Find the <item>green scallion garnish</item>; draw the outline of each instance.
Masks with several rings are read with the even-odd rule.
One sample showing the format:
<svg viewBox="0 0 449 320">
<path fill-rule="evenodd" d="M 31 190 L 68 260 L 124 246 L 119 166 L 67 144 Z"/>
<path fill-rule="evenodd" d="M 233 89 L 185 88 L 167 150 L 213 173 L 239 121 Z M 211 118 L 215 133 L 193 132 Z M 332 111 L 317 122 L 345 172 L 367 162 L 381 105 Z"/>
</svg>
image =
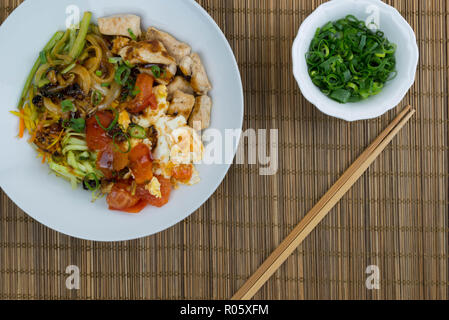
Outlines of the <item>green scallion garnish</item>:
<svg viewBox="0 0 449 320">
<path fill-rule="evenodd" d="M 131 74 L 131 69 L 125 65 L 121 65 L 116 71 L 115 78 L 114 78 L 117 83 L 123 86 L 127 83 L 128 79 Z"/>
<path fill-rule="evenodd" d="M 100 185 L 100 183 L 99 179 L 96 174 L 92 172 L 86 175 L 83 180 L 84 185 L 91 191 L 95 191 L 99 189 Z M 93 187 L 90 182 L 94 182 L 95 184 Z"/>
<path fill-rule="evenodd" d="M 114 134 L 113 139 L 113 144 L 116 150 L 120 152 L 125 154 L 130 152 L 132 148 L 130 137 L 126 134 L 123 134 L 122 132 L 118 132 Z M 125 151 L 123 151 L 121 147 L 116 143 L 116 138 L 119 136 L 124 136 L 127 140 L 128 145 L 128 149 Z"/>
<path fill-rule="evenodd" d="M 136 41 L 137 39 L 137 37 L 134 33 L 131 28 L 128 28 L 128 32 L 132 40 Z"/>
<path fill-rule="evenodd" d="M 115 108 L 113 111 L 115 115 L 114 119 L 109 126 L 110 127 L 105 128 L 101 123 L 100 119 L 99 119 L 98 115 L 95 115 L 95 119 L 96 119 L 98 125 L 105 131 L 109 131 L 113 129 L 117 123 L 118 122 L 119 114 L 117 110 Z"/>
<path fill-rule="evenodd" d="M 109 63 L 114 64 L 119 64 L 122 60 L 122 58 L 120 57 L 112 57 L 108 59 Z"/>
<path fill-rule="evenodd" d="M 381 31 L 371 31 L 364 22 L 349 14 L 344 18 L 333 22 L 329 22 L 321 28 L 317 29 L 315 36 L 312 41 L 306 57 L 309 74 L 313 83 L 332 99 L 341 103 L 356 102 L 379 93 L 387 81 L 392 80 L 396 74 L 396 60 L 395 56 L 396 45 L 390 42 Z"/>
<path fill-rule="evenodd" d="M 91 101 L 94 106 L 96 106 L 100 104 L 100 103 L 103 99 L 103 95 L 97 90 L 96 90 L 92 92 L 92 97 Z"/>
<path fill-rule="evenodd" d="M 155 78 L 160 78 L 161 76 L 161 68 L 159 66 L 155 65 L 154 65 L 150 67 L 150 69 L 152 72 Z"/>
<path fill-rule="evenodd" d="M 132 138 L 141 139 L 145 139 L 147 135 L 146 136 L 146 132 L 144 128 L 138 125 L 134 124 L 131 124 L 128 129 L 128 133 Z"/>
</svg>

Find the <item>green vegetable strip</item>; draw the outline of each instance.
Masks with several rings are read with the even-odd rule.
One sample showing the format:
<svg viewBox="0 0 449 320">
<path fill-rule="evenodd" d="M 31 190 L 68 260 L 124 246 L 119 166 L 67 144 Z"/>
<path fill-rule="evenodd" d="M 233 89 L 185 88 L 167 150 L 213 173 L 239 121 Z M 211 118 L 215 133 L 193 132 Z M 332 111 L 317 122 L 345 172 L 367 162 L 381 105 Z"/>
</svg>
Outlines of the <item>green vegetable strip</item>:
<svg viewBox="0 0 449 320">
<path fill-rule="evenodd" d="M 374 32 L 367 28 L 364 22 L 351 15 L 334 22 L 330 22 L 317 30 L 314 38 L 311 43 L 309 51 L 306 55 L 309 74 L 314 84 L 319 87 L 324 94 L 341 103 L 356 102 L 379 93 L 386 82 L 392 80 L 396 75 L 396 61 L 395 57 L 396 45 L 389 42 L 381 31 Z"/>
<path fill-rule="evenodd" d="M 41 57 L 39 57 L 36 61 L 25 83 L 25 85 L 21 94 L 20 101 L 19 99 L 18 109 L 22 109 L 24 103 L 28 92 L 35 75 L 37 71 L 41 64 Z M 65 33 L 60 31 L 55 33 L 55 34 L 50 40 L 47 44 L 42 51 L 45 52 L 50 51 L 63 36 L 64 34 Z"/>
<path fill-rule="evenodd" d="M 78 35 L 69 53 L 69 56 L 74 60 L 78 58 L 82 51 L 85 45 L 85 40 L 89 29 L 90 23 L 92 17 L 92 13 L 90 12 L 85 12 L 82 20 L 80 25 L 80 29 L 78 33 Z"/>
</svg>

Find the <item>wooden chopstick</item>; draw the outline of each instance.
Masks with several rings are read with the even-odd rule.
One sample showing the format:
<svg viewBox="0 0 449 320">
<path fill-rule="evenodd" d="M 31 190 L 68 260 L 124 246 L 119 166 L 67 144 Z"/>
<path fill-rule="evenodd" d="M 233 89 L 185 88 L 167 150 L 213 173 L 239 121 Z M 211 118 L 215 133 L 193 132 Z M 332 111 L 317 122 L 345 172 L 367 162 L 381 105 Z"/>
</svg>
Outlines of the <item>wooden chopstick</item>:
<svg viewBox="0 0 449 320">
<path fill-rule="evenodd" d="M 329 212 L 341 199 L 370 166 L 414 114 L 416 110 L 412 110 L 411 106 L 407 106 L 356 160 L 302 220 L 271 255 L 247 281 L 234 296 L 232 300 L 248 300 L 252 298 L 266 282 L 270 278 Z"/>
</svg>

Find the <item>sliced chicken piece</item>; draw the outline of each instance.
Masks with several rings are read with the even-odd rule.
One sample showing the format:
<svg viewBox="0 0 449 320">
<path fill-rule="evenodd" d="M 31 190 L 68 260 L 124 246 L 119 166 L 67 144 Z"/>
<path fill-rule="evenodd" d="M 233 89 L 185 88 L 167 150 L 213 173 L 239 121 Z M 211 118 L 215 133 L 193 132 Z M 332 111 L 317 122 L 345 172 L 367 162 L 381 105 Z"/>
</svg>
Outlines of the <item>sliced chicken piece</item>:
<svg viewBox="0 0 449 320">
<path fill-rule="evenodd" d="M 170 65 L 176 62 L 168 53 L 162 42 L 155 40 L 151 41 L 145 41 L 137 42 L 123 48 L 119 51 L 119 55 L 126 61 L 134 65 L 139 64 L 157 64 Z"/>
<path fill-rule="evenodd" d="M 113 46 L 111 52 L 116 55 L 118 55 L 121 49 L 129 45 L 131 41 L 129 38 L 118 36 L 120 37 L 116 37 L 112 42 Z"/>
<path fill-rule="evenodd" d="M 98 24 L 100 32 L 105 35 L 111 35 L 131 37 L 129 30 L 131 30 L 136 37 L 140 37 L 142 33 L 141 30 L 141 17 L 134 15 L 129 14 L 125 15 L 116 15 L 108 17 L 98 18 Z"/>
<path fill-rule="evenodd" d="M 202 95 L 206 95 L 212 88 L 206 72 L 204 67 L 198 54 L 194 53 L 190 56 L 193 62 L 192 67 L 191 83 L 192 87 L 197 94 Z"/>
<path fill-rule="evenodd" d="M 179 63 L 184 56 L 190 55 L 191 51 L 191 47 L 188 45 L 179 41 L 169 34 L 151 27 L 147 30 L 146 39 L 151 41 L 152 40 L 157 40 L 162 42 L 171 56 L 175 58 L 176 62 Z"/>
<path fill-rule="evenodd" d="M 164 79 L 168 79 L 168 83 L 163 83 L 166 85 L 167 85 L 172 81 L 175 76 L 177 72 L 177 67 L 176 63 L 173 63 L 173 64 L 166 66 L 165 70 L 164 68 L 165 75 Z"/>
<path fill-rule="evenodd" d="M 189 120 L 188 125 L 196 130 L 202 130 L 206 129 L 210 127 L 211 112 L 212 106 L 212 101 L 209 96 L 203 95 L 205 96 L 200 96 L 195 99 L 195 104 Z"/>
<path fill-rule="evenodd" d="M 160 84 L 167 86 L 171 83 L 176 73 L 177 69 L 177 65 L 174 63 L 169 65 L 162 67 L 161 69 L 161 73 L 157 78 L 156 76 L 151 69 L 151 67 L 149 66 L 138 68 L 141 73 L 145 73 L 151 75 L 159 85 Z"/>
<path fill-rule="evenodd" d="M 174 92 L 172 102 L 171 102 L 168 110 L 168 114 L 171 115 L 175 116 L 182 115 L 186 120 L 186 122 L 189 118 L 195 103 L 195 97 L 192 95 L 187 94 L 179 90 L 178 90 Z"/>
<path fill-rule="evenodd" d="M 190 84 L 186 79 L 181 76 L 176 76 L 173 81 L 169 84 L 167 88 L 168 90 L 168 100 L 171 101 L 175 92 L 179 90 L 187 94 L 193 95 L 194 91 Z"/>
<path fill-rule="evenodd" d="M 190 77 L 192 74 L 192 69 L 193 61 L 191 57 L 190 56 L 186 56 L 180 61 L 179 66 L 183 74 Z"/>
</svg>

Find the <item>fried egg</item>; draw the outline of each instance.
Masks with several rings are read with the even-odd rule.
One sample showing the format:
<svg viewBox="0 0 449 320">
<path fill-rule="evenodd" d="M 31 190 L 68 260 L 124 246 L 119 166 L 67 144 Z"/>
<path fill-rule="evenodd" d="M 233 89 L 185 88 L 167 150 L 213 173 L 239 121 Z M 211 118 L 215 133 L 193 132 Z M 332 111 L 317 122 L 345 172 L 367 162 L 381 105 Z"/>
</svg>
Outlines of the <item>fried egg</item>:
<svg viewBox="0 0 449 320">
<path fill-rule="evenodd" d="M 149 107 L 142 115 L 133 117 L 133 122 L 145 128 L 154 126 L 158 133 L 158 141 L 153 153 L 154 160 L 157 164 L 154 172 L 167 178 L 171 177 L 173 168 L 182 164 L 193 164 L 201 161 L 204 153 L 204 146 L 200 137 L 196 131 L 187 125 L 186 119 L 182 116 L 173 117 L 166 114 L 168 109 L 167 94 L 167 88 L 164 84 L 153 88 L 153 93 L 155 94 L 158 106 L 157 110 L 153 110 Z M 191 181 L 187 184 L 194 184 L 199 182 L 199 174 L 195 169 Z"/>
</svg>

